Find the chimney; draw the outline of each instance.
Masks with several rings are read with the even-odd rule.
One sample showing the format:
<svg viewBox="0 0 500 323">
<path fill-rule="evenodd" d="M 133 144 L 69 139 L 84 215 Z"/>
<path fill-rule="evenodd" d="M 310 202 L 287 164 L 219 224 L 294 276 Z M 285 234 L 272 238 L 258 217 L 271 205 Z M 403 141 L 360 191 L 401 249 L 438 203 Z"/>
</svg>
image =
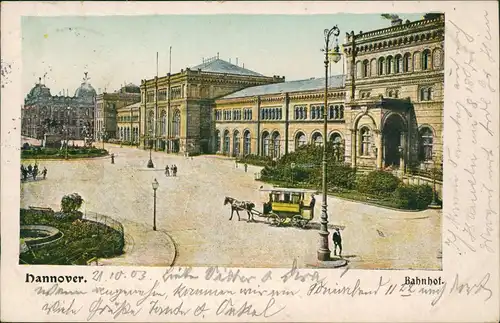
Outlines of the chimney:
<svg viewBox="0 0 500 323">
<path fill-rule="evenodd" d="M 238 57 L 236 57 L 236 64 L 238 67 Z"/>
<path fill-rule="evenodd" d="M 229 58 L 229 63 L 231 63 L 231 58 Z"/>
<path fill-rule="evenodd" d="M 245 68 L 245 64 L 243 62 L 242 67 Z"/>
<path fill-rule="evenodd" d="M 397 26 L 402 25 L 402 19 L 399 18 L 391 20 L 391 26 Z"/>
</svg>

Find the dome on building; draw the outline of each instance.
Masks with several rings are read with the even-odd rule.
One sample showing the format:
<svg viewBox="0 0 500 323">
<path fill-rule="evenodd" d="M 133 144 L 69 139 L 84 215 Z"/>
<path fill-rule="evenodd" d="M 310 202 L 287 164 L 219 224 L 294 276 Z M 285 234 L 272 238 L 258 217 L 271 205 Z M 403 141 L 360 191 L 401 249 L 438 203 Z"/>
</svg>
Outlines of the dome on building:
<svg viewBox="0 0 500 323">
<path fill-rule="evenodd" d="M 140 93 L 140 87 L 134 84 L 130 83 L 125 85 L 120 89 L 121 94 L 122 93 Z"/>
<path fill-rule="evenodd" d="M 36 84 L 35 85 L 31 90 L 28 95 L 28 97 L 32 98 L 37 97 L 49 97 L 51 96 L 50 89 L 43 84 L 41 84 L 41 80 L 40 78 L 40 82 Z"/>
<path fill-rule="evenodd" d="M 96 92 L 94 88 L 88 82 L 89 78 L 87 76 L 87 72 L 85 72 L 85 76 L 83 80 L 84 81 L 79 88 L 76 89 L 75 93 L 75 97 L 94 97 L 96 94 Z"/>
</svg>

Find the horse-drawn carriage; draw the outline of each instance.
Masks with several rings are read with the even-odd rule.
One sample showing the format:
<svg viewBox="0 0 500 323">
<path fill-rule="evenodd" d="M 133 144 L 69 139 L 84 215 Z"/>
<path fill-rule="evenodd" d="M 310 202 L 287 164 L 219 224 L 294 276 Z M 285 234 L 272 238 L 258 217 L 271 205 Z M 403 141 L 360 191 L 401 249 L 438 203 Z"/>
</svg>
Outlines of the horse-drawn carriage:
<svg viewBox="0 0 500 323">
<path fill-rule="evenodd" d="M 263 212 L 259 215 L 267 217 L 272 224 L 277 226 L 288 225 L 305 228 L 310 221 L 314 218 L 314 213 L 315 197 L 316 191 L 304 189 L 292 188 L 274 188 L 270 189 L 260 189 L 260 193 L 268 193 L 268 201 L 263 204 Z"/>
<path fill-rule="evenodd" d="M 298 227 L 305 228 L 309 222 L 313 219 L 314 215 L 315 195 L 316 191 L 312 190 L 293 188 L 274 188 L 270 189 L 260 189 L 260 193 L 266 197 L 262 199 L 263 204 L 262 213 L 255 208 L 255 203 L 247 201 L 240 201 L 227 197 L 224 204 L 231 203 L 232 209 L 230 220 L 232 220 L 233 212 L 236 211 L 239 219 L 239 211 L 246 211 L 248 215 L 248 221 L 252 221 L 254 215 L 266 218 L 270 224 L 278 226 L 290 225 Z"/>
</svg>

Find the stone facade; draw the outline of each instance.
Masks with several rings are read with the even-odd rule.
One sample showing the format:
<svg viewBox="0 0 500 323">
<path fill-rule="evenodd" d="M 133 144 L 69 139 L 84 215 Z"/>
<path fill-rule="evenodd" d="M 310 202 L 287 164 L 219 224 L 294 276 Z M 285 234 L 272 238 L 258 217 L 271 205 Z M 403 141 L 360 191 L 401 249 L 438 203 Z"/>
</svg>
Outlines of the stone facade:
<svg viewBox="0 0 500 323">
<path fill-rule="evenodd" d="M 178 73 L 148 80 L 141 81 L 140 135 L 142 148 L 147 147 L 152 144 L 156 150 L 163 150 L 170 152 L 210 153 L 213 143 L 214 123 L 212 119 L 214 105 L 216 99 L 233 92 L 249 87 L 264 84 L 283 82 L 284 78 L 276 76 L 266 77 L 215 57 L 205 61 L 200 65 L 182 70 Z"/>
<path fill-rule="evenodd" d="M 95 139 L 100 141 L 114 138 L 115 139 L 119 139 L 118 128 L 118 111 L 127 106 L 140 102 L 140 87 L 130 84 L 123 87 L 118 91 L 111 93 L 104 93 L 97 95 L 95 105 Z"/>
<path fill-rule="evenodd" d="M 23 136 L 41 139 L 47 134 L 53 134 L 62 135 L 66 138 L 72 140 L 80 140 L 88 137 L 92 137 L 93 123 L 93 113 L 94 101 L 96 93 L 88 81 L 87 73 L 85 73 L 85 77 L 82 84 L 75 92 L 74 96 L 64 95 L 51 96 L 50 89 L 43 84 L 40 77 L 39 81 L 27 95 L 21 110 L 22 122 L 21 131 Z"/>
<path fill-rule="evenodd" d="M 444 15 L 432 14 L 419 21 L 411 22 L 393 21 L 391 27 L 370 32 L 356 34 L 348 33 L 343 48 L 347 74 L 344 81 L 328 89 L 327 127 L 328 139 L 337 142 L 338 157 L 356 167 L 378 168 L 393 167 L 401 169 L 431 163 L 432 159 L 441 160 L 443 145 L 442 136 L 444 96 Z M 254 93 L 248 90 L 237 92 L 217 100 L 212 119 L 215 124 L 213 151 L 232 156 L 258 154 L 276 158 L 306 143 L 323 143 L 324 80 L 323 87 L 312 81 L 305 80 L 297 87 L 291 82 L 282 83 L 282 87 L 256 87 Z"/>
<path fill-rule="evenodd" d="M 140 102 L 131 105 L 120 108 L 117 109 L 117 132 L 116 137 L 122 141 L 137 144 L 139 143 L 139 116 Z"/>
</svg>

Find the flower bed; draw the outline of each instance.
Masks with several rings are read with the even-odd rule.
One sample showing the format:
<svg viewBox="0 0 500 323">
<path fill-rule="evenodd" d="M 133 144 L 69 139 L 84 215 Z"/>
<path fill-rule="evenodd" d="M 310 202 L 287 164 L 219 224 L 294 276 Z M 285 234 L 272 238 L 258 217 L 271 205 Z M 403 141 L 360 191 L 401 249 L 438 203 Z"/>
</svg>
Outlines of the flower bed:
<svg viewBox="0 0 500 323">
<path fill-rule="evenodd" d="M 66 159 L 66 149 L 50 148 L 42 148 L 34 147 L 30 149 L 22 150 L 21 155 L 21 159 Z M 94 148 L 84 148 L 68 147 L 68 159 L 81 158 L 91 158 L 104 156 L 109 153 L 104 149 Z"/>
<path fill-rule="evenodd" d="M 63 233 L 63 237 L 56 242 L 36 249 L 27 250 L 20 254 L 20 264 L 27 264 L 73 265 L 86 265 L 87 261 L 95 257 L 100 258 L 109 258 L 122 254 L 124 245 L 122 233 L 102 224 L 84 220 L 83 221 L 81 212 L 63 213 L 55 213 L 48 211 L 20 209 L 20 225 L 46 225 L 54 227 Z"/>
</svg>

